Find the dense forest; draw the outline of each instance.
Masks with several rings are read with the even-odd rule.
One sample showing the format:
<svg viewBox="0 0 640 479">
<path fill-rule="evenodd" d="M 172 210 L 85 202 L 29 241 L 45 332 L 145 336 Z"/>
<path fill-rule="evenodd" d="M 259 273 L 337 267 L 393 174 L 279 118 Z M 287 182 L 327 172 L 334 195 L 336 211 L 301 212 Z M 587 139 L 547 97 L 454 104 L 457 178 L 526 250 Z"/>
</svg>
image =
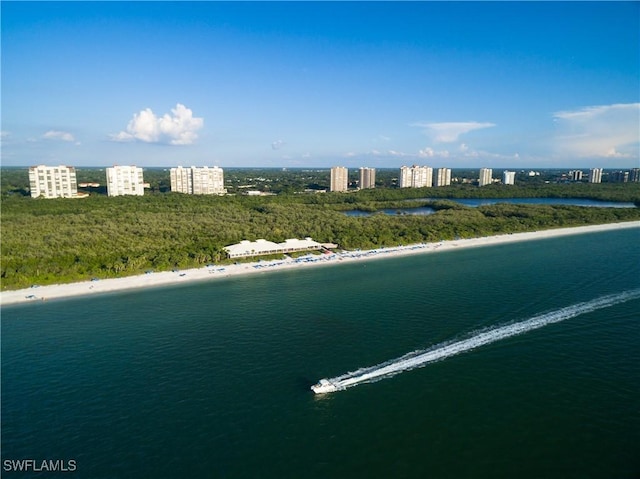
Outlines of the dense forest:
<svg viewBox="0 0 640 479">
<path fill-rule="evenodd" d="M 349 193 L 283 193 L 272 196 L 195 196 L 155 191 L 140 197 L 110 197 L 97 193 L 83 199 L 33 199 L 23 194 L 18 187 L 2 175 L 2 212 L 1 278 L 3 290 L 42 284 L 137 274 L 145 271 L 192 267 L 225 262 L 224 246 L 244 240 L 266 239 L 279 242 L 289 238 L 309 236 L 318 241 L 335 243 L 345 249 L 387 246 L 590 224 L 640 220 L 640 208 L 597 208 L 569 206 L 498 204 L 474 208 L 464 206 L 444 198 L 481 197 L 575 197 L 640 203 L 640 184 L 542 184 L 478 187 L 463 185 L 439 188 L 410 189 L 382 188 Z M 437 211 L 431 215 L 387 215 L 380 213 L 365 217 L 346 216 L 344 210 L 357 209 L 369 211 L 407 206 L 407 199 L 412 206 L 429 205 Z"/>
</svg>

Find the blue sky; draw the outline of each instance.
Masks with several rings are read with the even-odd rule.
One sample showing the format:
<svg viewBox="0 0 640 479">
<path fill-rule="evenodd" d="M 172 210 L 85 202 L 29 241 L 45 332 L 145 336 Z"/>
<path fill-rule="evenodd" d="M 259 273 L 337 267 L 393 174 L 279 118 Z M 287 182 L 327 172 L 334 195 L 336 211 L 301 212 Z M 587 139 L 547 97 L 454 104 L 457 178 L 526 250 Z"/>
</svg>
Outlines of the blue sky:
<svg viewBox="0 0 640 479">
<path fill-rule="evenodd" d="M 350 166 L 397 167 L 406 164 L 458 167 L 560 168 L 582 167 L 628 168 L 640 166 L 640 2 L 385 2 L 1 2 L 2 12 L 2 165 L 62 164 L 92 166 L 133 163 L 139 166 L 306 167 Z"/>
</svg>

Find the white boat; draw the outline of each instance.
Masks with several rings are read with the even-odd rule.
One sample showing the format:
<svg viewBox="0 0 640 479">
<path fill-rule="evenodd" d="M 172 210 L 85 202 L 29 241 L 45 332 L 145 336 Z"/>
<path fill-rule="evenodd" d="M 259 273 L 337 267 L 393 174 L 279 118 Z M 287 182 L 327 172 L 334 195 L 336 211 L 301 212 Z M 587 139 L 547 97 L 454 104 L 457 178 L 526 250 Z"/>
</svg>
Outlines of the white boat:
<svg viewBox="0 0 640 479">
<path fill-rule="evenodd" d="M 320 394 L 334 392 L 339 389 L 331 382 L 327 379 L 322 379 L 316 384 L 310 387 L 316 394 Z"/>
</svg>

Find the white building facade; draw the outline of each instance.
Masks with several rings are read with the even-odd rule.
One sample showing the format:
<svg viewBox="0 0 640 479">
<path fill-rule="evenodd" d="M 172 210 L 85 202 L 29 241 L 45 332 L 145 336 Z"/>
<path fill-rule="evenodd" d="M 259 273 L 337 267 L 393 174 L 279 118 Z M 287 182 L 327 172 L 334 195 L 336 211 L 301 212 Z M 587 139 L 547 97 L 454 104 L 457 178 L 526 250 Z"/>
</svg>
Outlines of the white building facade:
<svg viewBox="0 0 640 479">
<path fill-rule="evenodd" d="M 189 194 L 192 194 L 193 190 L 193 182 L 192 184 L 193 177 L 189 168 L 184 168 L 180 165 L 179 167 L 170 169 L 170 186 L 172 192 L 177 192 Z"/>
<path fill-rule="evenodd" d="M 144 189 L 143 172 L 142 168 L 131 166 L 115 166 L 110 168 L 106 168 L 107 184 L 107 192 L 109 196 L 136 195 L 140 196 L 144 195 Z"/>
<path fill-rule="evenodd" d="M 481 168 L 479 174 L 479 186 L 483 186 L 490 185 L 492 182 L 492 169 L 490 168 Z"/>
<path fill-rule="evenodd" d="M 341 167 L 332 167 L 331 170 L 330 191 L 347 191 L 348 187 L 348 169 L 345 167 Z"/>
<path fill-rule="evenodd" d="M 410 167 L 402 166 L 400 170 L 400 175 L 399 186 L 402 188 L 414 188 L 431 187 L 433 180 L 433 168 L 426 166 L 420 166 L 414 165 Z"/>
<path fill-rule="evenodd" d="M 514 185 L 515 183 L 515 171 L 510 171 L 507 170 L 503 171 L 503 184 L 506 185 Z"/>
<path fill-rule="evenodd" d="M 570 177 L 572 181 L 581 181 L 582 179 L 583 174 L 582 170 L 572 170 L 570 171 L 569 172 L 569 177 Z"/>
<path fill-rule="evenodd" d="M 589 183 L 601 183 L 602 177 L 602 168 L 591 168 L 589 174 Z"/>
<path fill-rule="evenodd" d="M 68 197 L 66 198 L 77 197 L 77 184 L 75 168 L 70 166 L 52 166 L 38 165 L 29 168 L 29 175 L 30 191 L 31 197 L 36 198 L 40 197 L 49 198 Z"/>
<path fill-rule="evenodd" d="M 212 167 L 195 167 L 185 168 L 184 167 L 170 168 L 171 191 L 189 194 L 219 195 L 226 194 L 227 190 L 224 187 L 224 176 L 222 168 L 216 166 Z"/>
<path fill-rule="evenodd" d="M 438 168 L 436 174 L 434 175 L 433 182 L 434 186 L 438 187 L 443 186 L 447 186 L 451 185 L 451 168 Z"/>
<path fill-rule="evenodd" d="M 375 188 L 375 176 L 376 172 L 375 168 L 361 167 L 359 170 L 359 185 L 360 189 Z"/>
</svg>

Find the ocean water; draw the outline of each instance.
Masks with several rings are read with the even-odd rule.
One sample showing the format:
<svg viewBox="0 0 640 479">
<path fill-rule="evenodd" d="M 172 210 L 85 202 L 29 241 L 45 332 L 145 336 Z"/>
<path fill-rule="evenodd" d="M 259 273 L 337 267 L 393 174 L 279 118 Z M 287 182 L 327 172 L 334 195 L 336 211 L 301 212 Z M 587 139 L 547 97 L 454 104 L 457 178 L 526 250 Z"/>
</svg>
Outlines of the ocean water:
<svg viewBox="0 0 640 479">
<path fill-rule="evenodd" d="M 640 228 L 292 271 L 280 271 L 175 287 L 7 307 L 2 309 L 2 477 L 51 477 L 46 473 L 6 471 L 5 460 L 74 460 L 75 470 L 61 476 L 91 477 L 365 478 L 640 478 L 640 299 Z M 569 309 L 577 313 L 555 323 L 495 341 L 390 377 L 327 395 L 314 395 L 308 388 L 319 379 L 383 363 L 406 354 L 465 339 L 504 326 Z M 614 297 L 610 305 L 588 312 L 579 306 L 605 296 Z"/>
</svg>

